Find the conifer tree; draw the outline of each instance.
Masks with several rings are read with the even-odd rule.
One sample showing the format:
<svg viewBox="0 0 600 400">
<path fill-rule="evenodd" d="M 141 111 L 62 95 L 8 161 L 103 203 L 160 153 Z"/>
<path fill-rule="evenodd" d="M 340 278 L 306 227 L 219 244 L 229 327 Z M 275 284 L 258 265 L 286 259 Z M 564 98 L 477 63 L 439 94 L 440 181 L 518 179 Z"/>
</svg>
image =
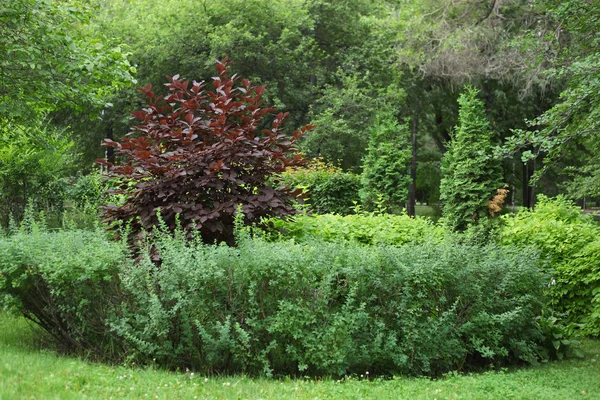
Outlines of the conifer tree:
<svg viewBox="0 0 600 400">
<path fill-rule="evenodd" d="M 376 120 L 375 125 L 371 130 L 367 153 L 363 160 L 361 199 L 367 209 L 374 209 L 377 202 L 383 200 L 386 206 L 395 209 L 404 207 L 408 194 L 408 187 L 410 183 L 410 178 L 407 169 L 411 156 L 408 141 L 407 127 L 399 124 L 393 115 L 379 115 Z"/>
<path fill-rule="evenodd" d="M 485 113 L 483 102 L 477 98 L 478 90 L 468 86 L 466 90 L 459 98 L 459 121 L 447 152 L 442 159 L 442 178 L 440 186 L 440 199 L 443 204 L 443 215 L 446 221 L 453 230 L 463 231 L 470 225 L 476 225 L 488 216 L 488 202 L 502 185 L 502 170 L 499 162 L 492 157 L 492 139 L 493 133 Z"/>
</svg>

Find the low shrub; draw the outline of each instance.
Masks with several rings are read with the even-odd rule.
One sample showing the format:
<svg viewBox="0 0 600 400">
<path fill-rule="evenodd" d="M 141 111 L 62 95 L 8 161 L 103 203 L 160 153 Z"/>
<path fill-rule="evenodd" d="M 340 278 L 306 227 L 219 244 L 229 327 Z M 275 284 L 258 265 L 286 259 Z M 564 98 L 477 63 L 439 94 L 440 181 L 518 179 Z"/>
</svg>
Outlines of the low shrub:
<svg viewBox="0 0 600 400">
<path fill-rule="evenodd" d="M 522 210 L 517 215 L 502 215 L 503 223 L 499 239 L 501 244 L 521 247 L 534 246 L 540 250 L 547 263 L 546 269 L 552 273 L 550 288 L 553 303 L 557 312 L 566 314 L 566 322 L 580 328 L 584 334 L 600 336 L 600 272 L 600 229 L 590 216 L 584 215 L 575 204 L 561 196 L 553 199 L 540 195 L 535 210 Z"/>
<path fill-rule="evenodd" d="M 281 174 L 281 182 L 292 188 L 301 189 L 306 197 L 305 203 L 311 213 L 320 214 L 333 213 L 343 215 L 350 214 L 355 206 L 360 200 L 359 192 L 361 187 L 361 176 L 343 170 L 319 159 L 313 159 L 306 166 L 289 168 Z"/>
<path fill-rule="evenodd" d="M 120 243 L 108 242 L 101 231 L 73 231 L 45 232 L 34 226 L 31 232 L 22 230 L 13 235 L 0 239 L 0 304 L 5 308 L 16 310 L 44 329 L 59 349 L 68 352 L 83 352 L 94 354 L 100 358 L 112 358 L 124 352 L 118 348 L 118 339 L 110 334 L 107 320 L 120 301 L 120 285 L 118 274 L 125 257 Z"/>
<path fill-rule="evenodd" d="M 4 305 L 11 305 L 50 332 L 56 341 L 72 344 L 71 349 L 88 351 L 104 359 L 128 360 L 143 364 L 154 363 L 169 368 L 188 368 L 210 373 L 224 372 L 275 375 L 340 375 L 356 373 L 428 375 L 437 376 L 447 371 L 535 361 L 542 353 L 539 344 L 546 340 L 538 319 L 542 312 L 544 283 L 535 253 L 511 248 L 481 247 L 452 244 L 366 247 L 348 243 L 272 243 L 259 239 L 240 238 L 238 248 L 209 245 L 161 233 L 154 238 L 154 248 L 162 255 L 159 269 L 151 260 L 147 248 L 136 262 L 127 260 L 120 245 L 106 241 L 102 232 L 20 233 L 0 240 L 0 292 Z"/>
<path fill-rule="evenodd" d="M 278 219 L 269 219 L 266 224 L 271 227 L 267 234 L 268 240 L 286 240 L 292 238 L 297 242 L 304 242 L 314 240 L 320 240 L 328 242 L 343 241 L 354 242 L 369 245 L 385 244 L 390 245 L 399 245 L 409 243 L 438 243 L 442 241 L 445 235 L 443 227 L 435 224 L 426 218 L 411 218 L 405 214 L 401 215 L 365 213 L 344 216 L 331 214 L 321 215 L 312 215 L 298 214 L 286 220 Z"/>
</svg>

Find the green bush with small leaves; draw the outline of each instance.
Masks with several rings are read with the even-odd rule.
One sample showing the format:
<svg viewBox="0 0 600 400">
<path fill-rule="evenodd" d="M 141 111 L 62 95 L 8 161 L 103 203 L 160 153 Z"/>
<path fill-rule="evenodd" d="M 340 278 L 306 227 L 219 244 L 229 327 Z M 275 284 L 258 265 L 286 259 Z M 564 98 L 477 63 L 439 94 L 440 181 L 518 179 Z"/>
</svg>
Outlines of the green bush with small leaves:
<svg viewBox="0 0 600 400">
<path fill-rule="evenodd" d="M 48 232 L 41 226 L 34 223 L 27 229 L 23 228 L 9 236 L 0 239 L 0 306 L 7 309 L 16 310 L 43 329 L 61 351 L 91 354 L 100 359 L 119 357 L 125 351 L 119 345 L 120 340 L 111 333 L 107 321 L 121 301 L 119 271 L 125 261 L 124 245 L 107 240 L 103 231 L 83 230 Z"/>
<path fill-rule="evenodd" d="M 552 279 L 549 284 L 553 304 L 557 311 L 566 315 L 565 321 L 579 327 L 584 334 L 600 336 L 600 228 L 590 216 L 582 214 L 580 209 L 575 204 L 561 196 L 554 199 L 539 195 L 535 210 L 522 210 L 517 215 L 502 215 L 503 226 L 500 232 L 499 242 L 505 245 L 522 247 L 533 246 L 540 250 L 547 263 L 546 269 L 552 273 Z"/>
<path fill-rule="evenodd" d="M 331 214 L 319 215 L 312 215 L 298 214 L 286 220 L 278 219 L 269 219 L 266 224 L 271 227 L 267 234 L 268 240 L 282 240 L 293 239 L 297 242 L 305 242 L 315 240 L 320 240 L 328 242 L 345 241 L 369 245 L 385 244 L 390 245 L 400 245 L 410 243 L 440 243 L 446 235 L 443 227 L 435 224 L 427 218 L 412 218 L 405 214 L 399 215 L 380 213 L 364 213 L 359 210 L 357 214 L 344 216 Z"/>
<path fill-rule="evenodd" d="M 164 229 L 157 233 L 151 246 L 143 246 L 135 260 L 124 254 L 125 245 L 109 242 L 103 232 L 20 232 L 0 240 L 0 295 L 4 306 L 21 312 L 50 333 L 52 338 L 66 349 L 79 351 L 100 359 L 132 362 L 213 373 L 242 373 L 271 375 L 339 375 L 359 373 L 439 376 L 450 370 L 469 370 L 534 361 L 549 356 L 541 344 L 549 342 L 540 321 L 547 279 L 540 271 L 536 253 L 513 248 L 467 246 L 450 242 L 402 246 L 363 246 L 352 243 L 313 243 L 271 242 L 238 234 L 238 247 L 204 245 L 200 238 L 187 242 L 182 232 L 173 236 Z M 152 255 L 160 254 L 159 265 Z"/>
</svg>

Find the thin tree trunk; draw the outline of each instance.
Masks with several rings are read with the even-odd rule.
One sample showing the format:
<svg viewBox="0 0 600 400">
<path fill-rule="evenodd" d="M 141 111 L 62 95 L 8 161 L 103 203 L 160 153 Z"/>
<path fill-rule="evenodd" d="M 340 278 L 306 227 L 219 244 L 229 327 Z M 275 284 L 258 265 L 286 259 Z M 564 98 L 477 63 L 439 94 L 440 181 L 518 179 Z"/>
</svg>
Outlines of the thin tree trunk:
<svg viewBox="0 0 600 400">
<path fill-rule="evenodd" d="M 112 164 L 116 163 L 115 162 L 115 155 L 114 148 L 112 147 L 107 147 L 106 150 L 106 161 Z M 112 122 L 108 122 L 106 130 L 106 138 L 111 139 L 109 140 L 114 140 L 114 138 Z"/>
<path fill-rule="evenodd" d="M 535 186 L 529 186 L 530 192 L 530 199 L 529 203 L 531 208 L 535 208 L 536 197 L 535 190 Z M 536 161 L 537 160 L 533 159 L 531 172 L 530 173 L 530 177 L 534 175 L 536 168 Z"/>
<path fill-rule="evenodd" d="M 522 164 L 522 195 L 523 207 L 528 208 L 530 208 L 530 204 L 529 185 L 528 186 L 529 178 L 529 173 L 528 162 L 526 162 Z"/>
<path fill-rule="evenodd" d="M 419 125 L 418 114 L 415 112 L 412 119 L 411 140 L 411 157 L 410 176 L 411 180 L 409 188 L 407 204 L 407 212 L 409 216 L 414 217 L 416 214 L 415 206 L 416 202 L 416 184 L 417 162 L 417 141 Z"/>
</svg>

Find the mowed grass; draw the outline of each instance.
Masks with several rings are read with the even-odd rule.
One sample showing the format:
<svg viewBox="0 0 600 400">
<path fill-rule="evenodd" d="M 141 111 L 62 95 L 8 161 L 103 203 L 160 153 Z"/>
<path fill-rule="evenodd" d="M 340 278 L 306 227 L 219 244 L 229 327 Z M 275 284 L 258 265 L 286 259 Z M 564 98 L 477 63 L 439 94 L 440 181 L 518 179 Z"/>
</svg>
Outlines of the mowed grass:
<svg viewBox="0 0 600 400">
<path fill-rule="evenodd" d="M 452 375 L 440 380 L 397 378 L 389 380 L 370 380 L 367 375 L 340 380 L 311 378 L 295 380 L 254 379 L 242 376 L 224 377 L 207 377 L 186 373 L 177 373 L 145 368 L 133 368 L 93 364 L 80 359 L 59 356 L 50 351 L 36 349 L 30 328 L 24 320 L 0 313 L 0 399 L 195 399 L 455 399 L 600 399 L 600 341 L 587 340 L 583 342 L 584 358 L 551 363 L 519 370 L 467 375 Z"/>
</svg>

